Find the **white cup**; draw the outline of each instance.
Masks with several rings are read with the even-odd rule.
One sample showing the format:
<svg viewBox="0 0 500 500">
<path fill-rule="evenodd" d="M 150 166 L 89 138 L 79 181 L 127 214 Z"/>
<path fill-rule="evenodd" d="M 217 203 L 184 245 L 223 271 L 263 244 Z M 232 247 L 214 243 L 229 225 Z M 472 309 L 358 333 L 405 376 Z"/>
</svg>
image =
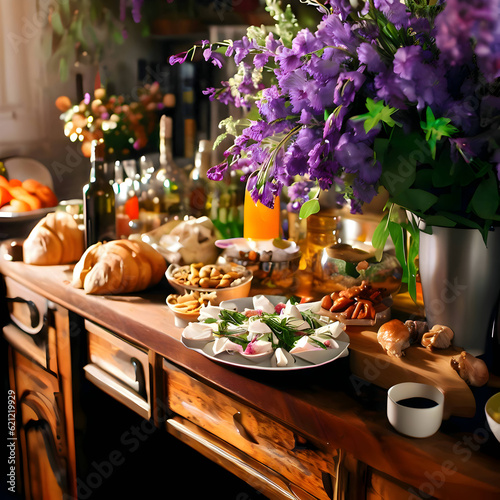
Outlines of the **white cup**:
<svg viewBox="0 0 500 500">
<path fill-rule="evenodd" d="M 389 389 L 387 399 L 387 415 L 390 423 L 399 432 L 408 436 L 420 438 L 428 437 L 434 434 L 439 428 L 442 422 L 444 403 L 444 395 L 439 389 L 433 386 L 421 383 L 407 382 L 394 385 Z M 412 407 L 399 403 L 402 401 L 409 398 L 424 398 L 432 400 L 437 405 L 427 408 Z"/>
</svg>

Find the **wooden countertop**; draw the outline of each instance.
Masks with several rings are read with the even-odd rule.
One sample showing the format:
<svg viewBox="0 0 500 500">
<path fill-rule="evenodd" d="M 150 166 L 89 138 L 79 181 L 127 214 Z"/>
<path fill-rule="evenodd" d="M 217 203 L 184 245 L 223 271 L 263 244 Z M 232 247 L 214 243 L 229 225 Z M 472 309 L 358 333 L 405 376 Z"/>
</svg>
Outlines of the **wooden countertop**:
<svg viewBox="0 0 500 500">
<path fill-rule="evenodd" d="M 480 498 L 500 499 L 500 444 L 486 431 L 483 406 L 479 406 L 474 418 L 447 421 L 434 436 L 423 439 L 412 439 L 399 434 L 390 426 L 385 413 L 386 391 L 363 383 L 362 391 L 350 372 L 348 357 L 316 369 L 282 373 L 260 372 L 224 366 L 184 347 L 180 341 L 181 329 L 175 326 L 173 316 L 164 303 L 170 291 L 166 282 L 147 292 L 118 296 L 90 296 L 71 286 L 72 266 L 30 266 L 22 263 L 0 260 L 0 272 L 60 305 L 114 332 L 125 339 L 151 350 L 189 371 L 192 375 L 291 426 L 313 442 L 342 449 L 374 468 L 427 493 L 430 485 L 438 498 L 471 498 L 479 491 Z"/>
</svg>

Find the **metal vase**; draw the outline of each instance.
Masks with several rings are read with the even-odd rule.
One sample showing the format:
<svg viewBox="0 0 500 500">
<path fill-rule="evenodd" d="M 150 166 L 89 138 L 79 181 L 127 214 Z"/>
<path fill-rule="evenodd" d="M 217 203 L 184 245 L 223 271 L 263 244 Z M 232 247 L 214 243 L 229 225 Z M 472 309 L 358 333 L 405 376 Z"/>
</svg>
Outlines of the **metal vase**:
<svg viewBox="0 0 500 500">
<path fill-rule="evenodd" d="M 455 333 L 453 344 L 466 350 L 476 357 L 485 353 L 487 340 L 491 332 L 492 317 L 497 310 L 500 294 L 500 227 L 490 231 L 486 246 L 480 232 L 474 229 L 463 229 L 439 227 L 431 227 L 432 233 L 420 232 L 419 258 L 419 266 L 426 317 L 429 327 L 438 324 L 449 326 Z"/>
</svg>

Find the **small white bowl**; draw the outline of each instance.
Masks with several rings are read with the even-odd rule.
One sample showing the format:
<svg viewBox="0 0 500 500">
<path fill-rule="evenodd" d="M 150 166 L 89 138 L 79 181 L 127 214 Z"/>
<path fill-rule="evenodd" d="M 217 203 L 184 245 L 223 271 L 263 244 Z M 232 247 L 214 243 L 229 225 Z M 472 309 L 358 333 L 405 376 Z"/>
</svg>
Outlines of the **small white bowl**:
<svg viewBox="0 0 500 500">
<path fill-rule="evenodd" d="M 170 285 L 180 294 L 188 293 L 189 291 L 210 292 L 216 292 L 216 298 L 212 303 L 212 305 L 218 305 L 220 302 L 249 296 L 250 289 L 253 276 L 251 271 L 242 266 L 235 266 L 230 264 L 218 265 L 216 266 L 227 270 L 225 271 L 235 270 L 241 273 L 241 281 L 236 285 L 232 285 L 222 288 L 202 288 L 198 286 L 185 285 L 176 280 L 173 276 L 174 273 L 180 270 L 189 269 L 190 266 L 184 266 L 180 267 L 172 263 L 168 268 L 165 274 Z"/>
<path fill-rule="evenodd" d="M 175 309 L 174 304 L 173 304 L 167 300 L 167 305 L 174 315 L 174 322 L 177 327 L 183 327 L 181 328 L 187 327 L 188 323 L 197 321 L 200 313 L 199 310 L 193 313 L 189 313 L 181 312 Z"/>
<path fill-rule="evenodd" d="M 394 385 L 389 389 L 387 397 L 387 414 L 389 421 L 394 428 L 401 433 L 411 437 L 422 438 L 428 437 L 434 434 L 439 428 L 443 420 L 444 395 L 439 389 L 433 386 L 421 383 L 407 382 Z M 412 407 L 402 404 L 402 401 L 409 398 L 423 398 L 432 400 L 436 405 L 427 408 Z"/>
<path fill-rule="evenodd" d="M 488 424 L 493 434 L 500 443 L 500 391 L 494 395 L 487 400 L 485 407 L 485 412 Z"/>
</svg>

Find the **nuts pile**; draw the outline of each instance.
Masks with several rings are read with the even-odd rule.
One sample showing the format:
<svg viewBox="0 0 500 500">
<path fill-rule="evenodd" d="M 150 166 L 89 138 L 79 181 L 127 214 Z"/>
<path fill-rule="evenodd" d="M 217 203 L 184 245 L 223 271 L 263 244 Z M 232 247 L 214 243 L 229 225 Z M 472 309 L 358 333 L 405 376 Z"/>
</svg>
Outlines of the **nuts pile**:
<svg viewBox="0 0 500 500">
<path fill-rule="evenodd" d="M 202 263 L 194 263 L 189 266 L 182 267 L 171 275 L 178 283 L 189 286 L 197 286 L 201 288 L 225 288 L 238 285 L 243 282 L 244 274 L 243 270 L 238 270 L 224 271 L 223 266 L 218 266 L 213 264 L 205 265 Z"/>
<path fill-rule="evenodd" d="M 337 291 L 323 297 L 321 304 L 323 308 L 333 313 L 339 313 L 344 319 L 367 319 L 371 320 L 375 319 L 376 313 L 375 307 L 382 302 L 383 296 L 383 290 L 374 288 L 367 282 L 363 281 L 361 285 L 351 287 L 345 290 Z"/>
<path fill-rule="evenodd" d="M 206 306 L 217 297 L 215 292 L 203 292 L 193 291 L 185 295 L 171 294 L 167 297 L 167 304 L 176 312 L 187 314 L 194 314 L 199 313 L 202 307 Z"/>
</svg>

